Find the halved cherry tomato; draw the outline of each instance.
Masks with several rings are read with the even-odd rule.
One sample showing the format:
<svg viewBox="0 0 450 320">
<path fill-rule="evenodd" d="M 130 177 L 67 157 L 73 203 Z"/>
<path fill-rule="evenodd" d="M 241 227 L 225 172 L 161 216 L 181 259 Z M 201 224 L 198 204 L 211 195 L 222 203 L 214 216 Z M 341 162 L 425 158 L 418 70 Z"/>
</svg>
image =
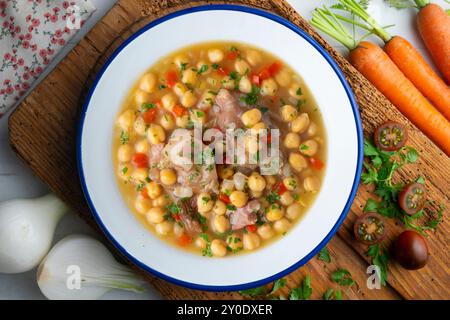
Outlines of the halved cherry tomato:
<svg viewBox="0 0 450 320">
<path fill-rule="evenodd" d="M 374 140 L 376 145 L 380 150 L 387 151 L 397 151 L 405 145 L 408 135 L 405 126 L 396 122 L 390 121 L 383 124 L 377 128 L 374 134 Z"/>
<path fill-rule="evenodd" d="M 179 105 L 175 105 L 172 109 L 173 113 L 178 117 L 180 117 L 186 114 L 187 114 L 187 109 Z"/>
<path fill-rule="evenodd" d="M 314 169 L 320 170 L 324 168 L 325 164 L 319 159 L 315 157 L 310 157 L 312 158 L 309 158 L 311 165 Z"/>
<path fill-rule="evenodd" d="M 146 187 L 144 187 L 141 191 L 140 193 L 143 198 L 147 199 L 149 198 L 148 191 Z"/>
<path fill-rule="evenodd" d="M 140 168 L 144 168 L 148 167 L 148 158 L 146 154 L 142 153 L 136 153 L 133 155 L 132 162 L 136 167 Z"/>
<path fill-rule="evenodd" d="M 239 53 L 236 51 L 232 51 L 228 53 L 227 56 L 227 60 L 233 61 L 234 60 L 238 57 Z"/>
<path fill-rule="evenodd" d="M 252 233 L 256 232 L 257 228 L 255 224 L 251 224 L 253 225 L 247 225 L 246 227 L 247 231 Z"/>
<path fill-rule="evenodd" d="M 357 219 L 354 225 L 354 234 L 357 240 L 361 242 L 369 245 L 377 243 L 383 240 L 385 233 L 385 228 L 384 221 L 381 216 L 376 213 L 365 213 Z"/>
<path fill-rule="evenodd" d="M 409 215 L 413 215 L 420 211 L 424 207 L 426 199 L 426 191 L 424 185 L 419 183 L 413 183 L 404 187 L 402 191 L 399 196 L 399 205 L 405 213 Z"/>
<path fill-rule="evenodd" d="M 177 242 L 180 246 L 184 246 L 183 247 L 188 245 L 192 240 L 188 235 L 185 234 L 181 235 L 181 236 L 177 238 Z"/>
<path fill-rule="evenodd" d="M 260 82 L 260 77 L 257 75 L 253 74 L 251 77 L 251 82 L 256 85 L 259 86 L 261 81 Z"/>
<path fill-rule="evenodd" d="M 142 114 L 143 119 L 146 124 L 150 124 L 151 123 L 155 120 L 157 111 L 156 107 L 154 108 L 149 109 Z"/>
<path fill-rule="evenodd" d="M 287 189 L 283 182 L 278 182 L 272 187 L 272 191 L 277 193 L 281 196 L 283 193 L 287 191 Z"/>
<path fill-rule="evenodd" d="M 226 204 L 229 204 L 231 202 L 229 196 L 228 196 L 225 194 L 220 194 L 219 196 L 219 200 L 220 200 Z"/>
<path fill-rule="evenodd" d="M 226 67 L 219 66 L 217 70 L 218 73 L 223 76 L 229 75 L 230 72 L 229 71 Z"/>
<path fill-rule="evenodd" d="M 172 70 L 167 72 L 165 78 L 166 78 L 166 82 L 168 87 L 171 88 L 178 82 L 178 76 L 176 71 L 175 71 Z"/>
<path fill-rule="evenodd" d="M 273 76 L 277 74 L 281 69 L 282 67 L 282 63 L 278 61 L 276 61 L 272 63 L 268 68 L 269 71 L 271 76 Z"/>
</svg>

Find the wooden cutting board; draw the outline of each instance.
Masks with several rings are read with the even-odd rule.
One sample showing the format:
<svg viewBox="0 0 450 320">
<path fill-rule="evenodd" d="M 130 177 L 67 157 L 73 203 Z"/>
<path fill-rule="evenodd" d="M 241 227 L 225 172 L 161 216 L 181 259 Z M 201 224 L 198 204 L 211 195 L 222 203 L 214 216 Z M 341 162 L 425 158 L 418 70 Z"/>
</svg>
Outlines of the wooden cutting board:
<svg viewBox="0 0 450 320">
<path fill-rule="evenodd" d="M 10 142 L 13 149 L 50 188 L 78 213 L 82 219 L 98 230 L 85 201 L 80 187 L 75 160 L 75 140 L 79 113 L 87 89 L 100 68 L 115 49 L 130 35 L 144 25 L 158 17 L 183 8 L 205 4 L 220 3 L 224 1 L 140 0 L 120 0 L 111 10 L 25 100 L 9 118 Z M 352 237 L 352 228 L 355 218 L 362 213 L 362 209 L 369 195 L 368 187 L 361 186 L 347 219 L 328 245 L 333 262 L 325 263 L 315 258 L 287 277 L 287 287 L 282 290 L 286 295 L 291 287 L 297 287 L 307 273 L 312 276 L 313 298 L 320 299 L 327 288 L 340 288 L 330 280 L 330 274 L 339 267 L 350 271 L 357 284 L 350 288 L 342 288 L 345 299 L 446 299 L 450 298 L 448 238 L 449 224 L 445 218 L 436 233 L 430 234 L 428 242 L 431 257 L 426 267 L 418 271 L 406 271 L 391 260 L 389 267 L 389 284 L 379 290 L 369 290 L 366 285 L 368 260 L 365 254 L 367 248 L 358 244 Z M 421 151 L 420 161 L 399 171 L 398 180 L 409 181 L 422 174 L 427 180 L 427 184 L 434 211 L 441 204 L 449 206 L 450 159 L 404 117 L 360 74 L 340 55 L 317 34 L 308 23 L 283 0 L 235 0 L 226 2 L 247 5 L 273 12 L 291 21 L 307 32 L 325 48 L 339 64 L 354 92 L 358 102 L 366 136 L 370 135 L 375 127 L 386 120 L 400 121 L 406 125 L 410 132 L 409 144 Z M 182 299 L 213 299 L 218 298 L 241 299 L 241 295 L 237 293 L 214 293 L 191 290 L 170 284 L 141 271 L 148 280 L 167 298 Z M 389 235 L 385 245 L 390 246 L 392 241 L 403 229 L 398 222 L 392 220 L 388 222 Z"/>
</svg>

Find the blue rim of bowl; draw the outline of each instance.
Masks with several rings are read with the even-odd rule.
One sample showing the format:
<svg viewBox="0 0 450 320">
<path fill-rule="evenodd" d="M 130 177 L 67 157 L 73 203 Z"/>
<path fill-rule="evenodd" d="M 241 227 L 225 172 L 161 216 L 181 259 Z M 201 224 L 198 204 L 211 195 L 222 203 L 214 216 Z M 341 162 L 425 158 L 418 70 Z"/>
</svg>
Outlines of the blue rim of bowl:
<svg viewBox="0 0 450 320">
<path fill-rule="evenodd" d="M 238 5 L 225 5 L 217 4 L 215 5 L 207 5 L 189 8 L 174 12 L 153 21 L 146 25 L 131 36 L 117 48 L 101 69 L 89 91 L 81 112 L 81 117 L 77 135 L 77 163 L 83 192 L 90 208 L 96 221 L 105 235 L 122 254 L 141 269 L 169 282 L 192 289 L 218 292 L 225 291 L 239 291 L 261 286 L 274 281 L 292 272 L 308 262 L 312 258 L 329 242 L 345 219 L 353 201 L 356 195 L 362 169 L 363 155 L 363 136 L 362 125 L 356 101 L 350 87 L 345 78 L 342 72 L 336 63 L 324 48 L 319 45 L 313 38 L 294 24 L 279 16 L 262 10 Z M 325 59 L 333 69 L 344 87 L 351 104 L 357 130 L 358 148 L 358 153 L 357 166 L 351 192 L 342 212 L 334 226 L 324 239 L 307 255 L 291 266 L 286 269 L 266 278 L 242 284 L 223 286 L 204 285 L 188 282 L 168 276 L 151 268 L 135 258 L 122 247 L 115 239 L 103 223 L 89 195 L 84 175 L 81 157 L 82 153 L 82 135 L 87 108 L 88 108 L 92 95 L 96 88 L 99 81 L 108 67 L 119 53 L 130 43 L 136 38 L 148 30 L 164 22 L 186 14 L 204 11 L 215 11 L 237 11 L 252 14 L 263 17 L 276 22 L 286 27 L 300 36 L 315 48 Z"/>
</svg>

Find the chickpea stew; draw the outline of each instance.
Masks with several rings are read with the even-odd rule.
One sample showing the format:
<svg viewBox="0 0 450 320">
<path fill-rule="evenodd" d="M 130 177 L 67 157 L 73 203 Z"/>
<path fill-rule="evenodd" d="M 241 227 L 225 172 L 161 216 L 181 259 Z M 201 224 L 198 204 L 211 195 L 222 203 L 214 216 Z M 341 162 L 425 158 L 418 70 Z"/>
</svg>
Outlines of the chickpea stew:
<svg viewBox="0 0 450 320">
<path fill-rule="evenodd" d="M 326 161 L 326 135 L 320 112 L 306 85 L 295 71 L 270 53 L 243 43 L 213 42 L 189 46 L 163 58 L 144 73 L 130 91 L 117 117 L 113 132 L 113 161 L 120 191 L 132 212 L 154 234 L 175 246 L 207 256 L 221 257 L 254 250 L 283 236 L 308 211 L 321 187 Z M 199 125 L 205 129 L 212 128 L 222 133 L 231 129 L 245 129 L 252 134 L 243 138 L 245 152 L 259 160 L 261 144 L 274 145 L 276 136 L 270 133 L 279 129 L 279 168 L 274 174 L 264 174 L 261 163 L 235 162 L 217 161 L 219 142 L 211 143 L 193 133 L 194 127 Z M 200 144 L 200 152 L 190 151 L 193 156 L 200 154 L 203 159 L 208 153 L 211 161 L 199 163 L 179 163 L 180 150 L 193 144 L 192 140 Z"/>
</svg>

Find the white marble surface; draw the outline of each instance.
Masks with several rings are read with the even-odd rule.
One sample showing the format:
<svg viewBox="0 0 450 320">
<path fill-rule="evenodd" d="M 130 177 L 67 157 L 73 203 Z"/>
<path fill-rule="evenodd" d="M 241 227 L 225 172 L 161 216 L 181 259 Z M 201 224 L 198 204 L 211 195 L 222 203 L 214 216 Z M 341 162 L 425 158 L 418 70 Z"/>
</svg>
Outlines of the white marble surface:
<svg viewBox="0 0 450 320">
<path fill-rule="evenodd" d="M 8 145 L 7 121 L 8 114 L 0 120 L 0 202 L 5 200 L 23 197 L 35 197 L 49 192 L 46 186 L 35 177 L 27 167 L 19 161 Z M 399 11 L 389 7 L 381 0 L 372 0 L 369 9 L 370 13 L 383 25 L 396 25 L 388 30 L 393 34 L 399 34 L 411 41 L 416 48 L 429 60 L 428 55 L 417 33 L 415 26 L 415 10 L 409 9 Z M 32 271 L 23 274 L 11 275 L 0 274 L 0 299 L 44 299 L 36 284 L 36 270 Z M 92 0 L 98 9 L 93 16 L 84 26 L 77 36 L 53 62 L 48 70 L 55 67 L 59 61 L 76 43 L 109 9 L 117 1 L 113 0 Z M 63 219 L 58 227 L 55 239 L 56 241 L 69 234 L 75 233 L 94 234 L 90 228 L 74 214 L 68 213 Z M 104 296 L 105 299 L 151 299 L 160 298 L 157 292 L 149 287 L 145 294 L 137 294 L 115 290 Z M 336 2 L 328 0 L 313 1 L 303 0 L 288 0 L 300 13 L 303 17 L 310 18 L 312 9 L 321 4 L 330 4 Z M 329 41 L 341 52 L 345 54 L 345 49 L 331 40 Z M 443 0 L 436 0 L 435 2 L 446 8 L 450 7 Z M 40 78 L 45 78 L 45 72 Z"/>
</svg>

